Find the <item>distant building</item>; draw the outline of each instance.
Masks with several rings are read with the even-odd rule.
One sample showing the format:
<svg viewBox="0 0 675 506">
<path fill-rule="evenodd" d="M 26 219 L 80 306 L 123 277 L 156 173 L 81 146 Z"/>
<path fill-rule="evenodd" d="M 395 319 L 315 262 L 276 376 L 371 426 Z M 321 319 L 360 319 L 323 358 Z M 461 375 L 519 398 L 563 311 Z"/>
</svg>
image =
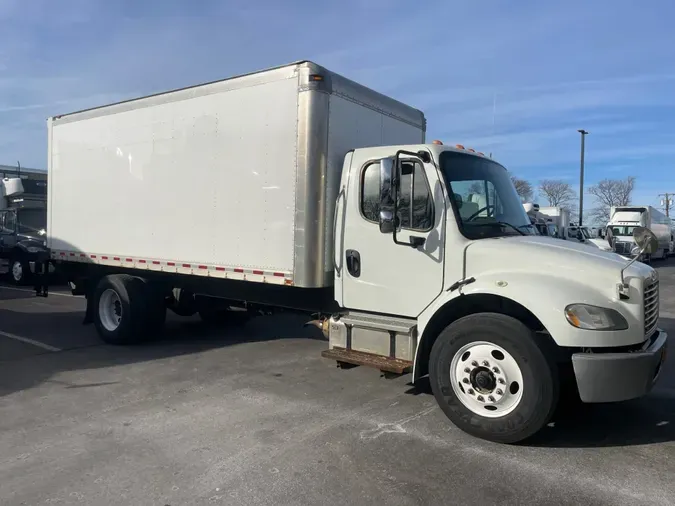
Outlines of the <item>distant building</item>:
<svg viewBox="0 0 675 506">
<path fill-rule="evenodd" d="M 4 165 L 0 164 L 0 178 L 21 177 L 24 189 L 24 197 L 28 200 L 42 200 L 46 199 L 47 193 L 47 172 L 42 170 L 30 168 L 21 167 L 20 170 L 15 166 Z"/>
</svg>

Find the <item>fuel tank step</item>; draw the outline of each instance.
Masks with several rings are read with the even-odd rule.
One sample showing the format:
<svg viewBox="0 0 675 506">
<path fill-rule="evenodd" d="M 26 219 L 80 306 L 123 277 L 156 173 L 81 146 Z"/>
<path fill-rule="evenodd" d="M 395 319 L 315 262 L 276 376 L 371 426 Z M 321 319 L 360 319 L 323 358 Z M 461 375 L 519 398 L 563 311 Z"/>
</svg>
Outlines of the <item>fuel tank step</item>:
<svg viewBox="0 0 675 506">
<path fill-rule="evenodd" d="M 413 365 L 411 361 L 404 360 L 377 355 L 369 353 L 345 349 L 344 348 L 335 347 L 322 352 L 322 357 L 329 359 L 335 360 L 339 363 L 343 363 L 371 367 L 384 372 L 388 372 L 396 374 L 403 374 L 411 372 Z"/>
</svg>

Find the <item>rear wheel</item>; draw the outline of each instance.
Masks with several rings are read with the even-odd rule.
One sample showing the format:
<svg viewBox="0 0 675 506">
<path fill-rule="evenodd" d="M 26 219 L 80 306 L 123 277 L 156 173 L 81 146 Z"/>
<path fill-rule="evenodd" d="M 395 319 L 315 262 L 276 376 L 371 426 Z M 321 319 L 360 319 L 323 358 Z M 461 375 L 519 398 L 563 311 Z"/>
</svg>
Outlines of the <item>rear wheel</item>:
<svg viewBox="0 0 675 506">
<path fill-rule="evenodd" d="M 556 407 L 559 393 L 559 382 L 556 366 L 546 355 L 537 342 L 534 333 L 518 320 L 505 315 L 493 313 L 484 313 L 464 317 L 447 327 L 438 338 L 432 348 L 429 367 L 429 374 L 432 390 L 437 401 L 448 418 L 461 429 L 468 433 L 481 438 L 502 443 L 516 443 L 532 436 L 548 423 Z"/>
<path fill-rule="evenodd" d="M 120 345 L 138 343 L 154 338 L 161 330 L 165 316 L 165 308 L 158 292 L 156 293 L 148 283 L 140 278 L 127 275 L 110 275 L 101 279 L 89 304 L 93 304 L 92 311 L 96 328 L 103 341 L 109 344 Z"/>
</svg>

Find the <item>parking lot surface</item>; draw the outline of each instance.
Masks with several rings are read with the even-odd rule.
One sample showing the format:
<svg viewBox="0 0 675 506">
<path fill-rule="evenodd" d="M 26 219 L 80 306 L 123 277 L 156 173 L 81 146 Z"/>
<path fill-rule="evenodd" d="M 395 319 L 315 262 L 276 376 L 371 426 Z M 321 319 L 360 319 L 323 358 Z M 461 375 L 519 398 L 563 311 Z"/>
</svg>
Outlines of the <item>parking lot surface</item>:
<svg viewBox="0 0 675 506">
<path fill-rule="evenodd" d="M 242 327 L 212 328 L 194 319 L 169 318 L 165 339 L 141 346 L 111 347 L 100 343 L 92 326 L 82 326 L 84 301 L 60 291 L 45 299 L 34 298 L 32 291 L 0 286 L 0 504 L 167 505 L 219 504 L 260 505 L 386 504 L 391 505 L 446 504 L 513 504 L 656 505 L 675 504 L 675 362 L 671 354 L 657 388 L 646 398 L 621 404 L 584 406 L 560 416 L 535 440 L 523 446 L 498 445 L 472 438 L 452 426 L 438 408 L 427 386 L 411 387 L 409 377 L 386 379 L 367 367 L 341 370 L 319 354 L 327 346 L 314 329 L 301 327 L 304 320 L 289 316 L 256 318 Z M 661 326 L 675 337 L 675 258 L 656 264 L 661 278 Z"/>
</svg>

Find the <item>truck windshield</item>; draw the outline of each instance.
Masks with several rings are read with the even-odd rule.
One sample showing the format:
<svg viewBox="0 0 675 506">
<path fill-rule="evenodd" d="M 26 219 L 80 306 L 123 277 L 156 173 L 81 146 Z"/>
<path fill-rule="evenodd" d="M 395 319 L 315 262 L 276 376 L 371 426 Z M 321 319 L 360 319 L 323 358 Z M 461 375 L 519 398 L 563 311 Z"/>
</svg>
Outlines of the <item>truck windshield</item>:
<svg viewBox="0 0 675 506">
<path fill-rule="evenodd" d="M 522 203 L 505 168 L 489 159 L 453 151 L 445 151 L 440 154 L 440 169 L 450 192 L 454 195 L 459 214 L 461 231 L 468 239 L 476 239 L 520 235 L 538 235 L 523 207 Z"/>
<path fill-rule="evenodd" d="M 17 232 L 20 234 L 35 234 L 46 228 L 46 221 L 47 217 L 45 209 L 22 209 L 17 212 L 18 223 Z"/>
<path fill-rule="evenodd" d="M 614 236 L 628 236 L 632 237 L 633 236 L 633 232 L 636 227 L 634 226 L 612 226 L 611 228 Z"/>
</svg>

